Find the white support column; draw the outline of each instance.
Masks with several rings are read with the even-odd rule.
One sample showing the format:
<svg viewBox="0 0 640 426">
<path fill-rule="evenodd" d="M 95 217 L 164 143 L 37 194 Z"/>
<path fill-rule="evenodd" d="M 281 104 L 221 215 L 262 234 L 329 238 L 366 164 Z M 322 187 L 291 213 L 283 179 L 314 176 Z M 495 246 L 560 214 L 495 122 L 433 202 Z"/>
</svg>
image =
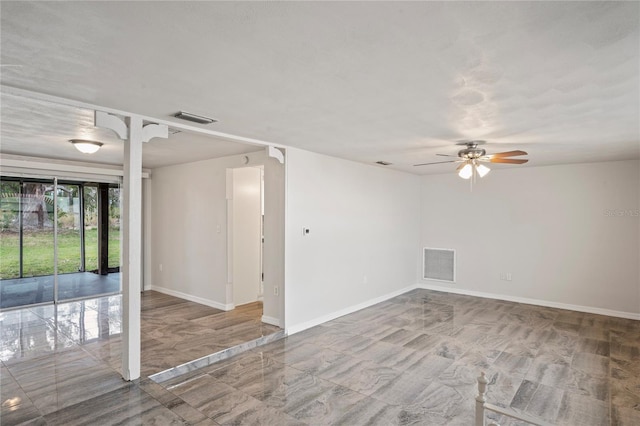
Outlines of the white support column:
<svg viewBox="0 0 640 426">
<path fill-rule="evenodd" d="M 122 197 L 122 263 L 121 268 L 123 300 L 122 357 L 122 374 L 124 379 L 130 381 L 140 378 L 141 364 L 141 347 L 140 326 L 142 266 L 142 144 L 154 137 L 168 137 L 168 129 L 166 125 L 151 124 L 143 125 L 142 117 L 136 116 L 127 117 L 124 122 L 118 117 L 96 110 L 95 126 L 111 129 L 122 138 L 126 137 L 124 144 L 124 157 Z"/>
<path fill-rule="evenodd" d="M 142 253 L 141 249 L 142 213 L 142 119 L 138 117 L 132 117 L 127 119 L 129 137 L 124 144 L 124 170 L 122 206 L 123 210 L 121 217 L 125 218 L 122 222 L 123 253 L 121 269 L 123 282 L 123 331 L 122 336 L 123 348 L 122 373 L 125 380 L 134 380 L 140 377 L 141 340 L 140 335 L 141 285 L 141 265 Z"/>
</svg>

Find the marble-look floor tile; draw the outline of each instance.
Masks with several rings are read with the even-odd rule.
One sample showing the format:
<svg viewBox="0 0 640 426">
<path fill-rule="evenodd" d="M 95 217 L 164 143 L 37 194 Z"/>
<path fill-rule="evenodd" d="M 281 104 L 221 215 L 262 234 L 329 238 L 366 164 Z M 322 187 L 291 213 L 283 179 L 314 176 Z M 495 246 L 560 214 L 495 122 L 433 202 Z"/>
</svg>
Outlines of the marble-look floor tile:
<svg viewBox="0 0 640 426">
<path fill-rule="evenodd" d="M 403 345 L 404 347 L 415 350 L 431 353 L 445 338 L 444 336 L 436 335 L 423 334 L 419 335 L 410 341 Z"/>
<path fill-rule="evenodd" d="M 163 406 L 135 385 L 132 384 L 126 387 L 113 391 L 68 407 L 45 416 L 46 421 L 48 425 L 113 424 L 147 424 L 180 425 L 184 424 L 183 420 L 169 409 Z"/>
<path fill-rule="evenodd" d="M 25 402 L 8 408 L 2 407 L 0 414 L 0 423 L 4 425 L 40 424 L 45 424 L 47 423 L 41 423 L 42 416 L 38 409 L 30 402 Z"/>
<path fill-rule="evenodd" d="M 522 356 L 513 355 L 506 351 L 503 351 L 493 364 L 494 368 L 501 370 L 510 375 L 522 377 L 527 373 L 533 363 L 533 358 Z"/>
<path fill-rule="evenodd" d="M 581 395 L 586 396 L 602 401 L 608 401 L 610 394 L 610 384 L 608 378 L 599 377 L 595 377 L 583 372 L 572 370 L 569 377 L 560 387 L 570 392 Z"/>
<path fill-rule="evenodd" d="M 458 393 L 466 395 L 470 398 L 473 398 L 477 393 L 477 378 L 481 370 L 474 366 L 470 366 L 459 361 L 453 363 L 437 377 L 438 382 L 456 390 Z M 494 372 L 491 368 L 485 372 L 489 375 Z"/>
<path fill-rule="evenodd" d="M 488 383 L 487 391 L 486 395 L 488 400 L 493 404 L 501 407 L 508 408 L 510 403 L 513 399 L 520 388 L 523 381 L 521 377 L 516 377 L 495 369 L 490 371 L 487 377 Z"/>
<path fill-rule="evenodd" d="M 609 358 L 603 356 L 587 353 L 576 353 L 573 358 L 571 365 L 571 368 L 594 377 L 607 377 L 609 374 Z"/>
<path fill-rule="evenodd" d="M 564 331 L 553 330 L 550 334 L 548 338 L 541 347 L 540 351 L 552 352 L 565 358 L 570 359 L 576 351 L 579 351 L 579 343 L 581 339 L 575 334 Z"/>
<path fill-rule="evenodd" d="M 419 424 L 424 420 L 421 416 L 417 416 L 412 419 L 408 413 L 400 406 L 386 404 L 376 399 L 369 397 L 365 397 L 350 407 L 334 420 L 332 424 L 345 426 L 362 425 L 389 426 Z"/>
<path fill-rule="evenodd" d="M 640 381 L 636 380 L 630 381 L 623 381 L 615 379 L 611 379 L 610 383 L 611 389 L 611 401 L 614 406 L 616 406 L 634 409 L 640 411 Z"/>
<path fill-rule="evenodd" d="M 440 382 L 435 381 L 428 384 L 414 399 L 411 405 L 419 407 L 429 413 L 438 415 L 446 419 L 451 419 L 455 417 L 464 417 L 466 412 L 468 416 L 472 411 L 474 405 L 473 401 L 468 395 L 459 393 L 459 388 L 450 387 Z M 469 409 L 465 411 L 465 407 Z"/>
<path fill-rule="evenodd" d="M 373 362 L 352 357 L 348 355 L 336 362 L 329 364 L 322 370 L 318 372 L 318 376 L 323 379 L 346 387 L 362 394 L 369 396 L 394 379 L 400 374 L 400 371 L 392 368 L 382 366 Z"/>
<path fill-rule="evenodd" d="M 413 340 L 422 334 L 421 331 L 398 328 L 392 332 L 381 339 L 379 339 L 383 342 L 388 343 L 400 346 L 402 346 Z"/>
<path fill-rule="evenodd" d="M 577 324 L 581 324 L 585 315 L 583 312 L 572 311 L 562 310 L 558 310 L 557 316 L 556 316 L 555 320 L 561 322 Z"/>
<path fill-rule="evenodd" d="M 580 338 L 579 341 L 578 346 L 576 350 L 577 352 L 590 353 L 607 357 L 610 356 L 610 349 L 609 342 L 605 341 L 588 338 Z"/>
<path fill-rule="evenodd" d="M 425 379 L 417 374 L 411 373 L 401 373 L 377 389 L 370 396 L 391 405 L 411 405 L 416 399 L 434 380 Z"/>
<path fill-rule="evenodd" d="M 120 375 L 93 358 L 86 356 L 86 352 L 80 349 L 75 349 L 23 362 L 9 365 L 8 369 L 32 402 L 42 414 L 46 414 L 122 387 L 126 386 Z"/>
<path fill-rule="evenodd" d="M 558 415 L 565 392 L 563 390 L 542 384 L 525 380 L 522 383 L 511 403 L 511 407 L 522 410 L 527 414 L 544 420 L 544 421 L 553 423 Z"/>
<path fill-rule="evenodd" d="M 611 424 L 618 426 L 636 426 L 640 424 L 640 410 L 614 405 L 612 409 L 611 416 Z"/>
<path fill-rule="evenodd" d="M 342 386 L 332 386 L 327 390 L 321 393 L 314 398 L 296 406 L 295 408 L 285 408 L 285 412 L 299 420 L 309 424 L 320 424 L 327 425 L 334 424 L 343 414 L 352 408 L 367 396 L 351 390 Z M 288 404 L 284 407 L 290 407 L 292 404 Z"/>
<path fill-rule="evenodd" d="M 408 367 L 405 371 L 408 374 L 414 375 L 425 380 L 430 380 L 435 379 L 441 375 L 453 362 L 451 359 L 429 354 L 425 354 L 424 356 Z"/>
<path fill-rule="evenodd" d="M 635 361 L 623 359 L 618 359 L 613 356 L 610 360 L 610 366 L 611 370 L 610 374 L 611 378 L 624 381 L 633 380 L 640 381 L 640 363 Z"/>
<path fill-rule="evenodd" d="M 578 332 L 579 336 L 583 338 L 588 338 L 592 339 L 605 341 L 609 341 L 609 337 L 610 331 L 607 327 L 603 326 L 591 325 L 585 320 L 580 328 Z"/>
<path fill-rule="evenodd" d="M 606 425 L 610 423 L 608 403 L 580 395 L 577 395 L 566 391 L 560 405 L 559 414 L 555 424 L 560 426 L 564 425 L 568 426 L 581 425 Z"/>
<path fill-rule="evenodd" d="M 199 358 L 183 375 L 158 384 L 143 378 L 135 391 L 122 391 L 136 385 L 130 383 L 111 391 L 108 387 L 97 391 L 111 396 L 100 403 L 99 394 L 87 396 L 101 406 L 95 413 L 102 419 L 119 404 L 142 407 L 141 418 L 131 412 L 110 415 L 122 423 L 255 424 L 296 424 L 465 425 L 472 424 L 478 374 L 485 370 L 488 381 L 487 401 L 559 424 L 640 424 L 637 414 L 640 404 L 639 323 L 635 321 L 424 290 L 416 290 L 283 339 L 218 362 L 199 362 L 223 344 L 233 344 L 241 338 L 265 335 L 276 330 L 261 324 L 253 306 L 244 306 L 230 312 L 215 312 L 159 293 L 143 295 L 143 373 Z M 71 381 L 63 383 L 53 399 L 45 400 L 47 377 L 44 373 L 45 392 L 36 389 L 39 369 L 46 372 L 56 365 L 59 372 L 77 371 L 93 382 L 104 380 L 90 375 L 105 369 L 115 373 L 120 368 L 122 343 L 118 333 L 121 298 L 70 303 L 60 310 L 57 324 L 68 327 L 58 335 L 80 344 L 48 350 L 49 338 L 36 341 L 44 350 L 2 364 L 0 392 L 7 408 L 19 407 L 33 424 L 69 421 L 87 408 L 87 399 L 73 403 L 82 387 Z M 50 307 L 39 307 L 19 316 L 0 313 L 0 326 L 9 334 L 21 329 L 37 336 L 56 323 L 50 321 L 55 310 Z M 65 352 L 65 363 L 58 358 L 40 356 Z M 519 423 L 498 417 L 503 426 Z M 88 334 L 77 326 L 83 317 Z M 15 375 L 21 383 L 17 387 L 10 381 Z M 177 336 L 171 335 L 171 328 L 183 331 Z M 92 362 L 102 366 L 90 372 Z"/>
<path fill-rule="evenodd" d="M 346 354 L 327 348 L 323 348 L 312 345 L 307 345 L 315 350 L 313 353 L 308 356 L 296 358 L 295 363 L 289 363 L 292 367 L 310 374 L 319 376 L 321 374 L 332 368 L 336 363 L 340 363 L 343 360 L 354 359 L 354 358 Z"/>
<path fill-rule="evenodd" d="M 279 409 L 289 413 L 298 409 L 308 402 L 313 400 L 321 394 L 334 386 L 332 383 L 290 367 L 285 366 L 284 368 L 267 371 L 260 381 L 256 381 L 244 384 L 236 389 L 263 402 L 268 406 Z"/>
<path fill-rule="evenodd" d="M 0 344 L 0 360 L 8 364 L 30 358 L 39 357 L 48 354 L 52 354 L 65 349 L 77 347 L 77 344 L 68 336 L 46 322 L 24 327 L 17 325 L 12 325 L 3 329 Z"/>
<path fill-rule="evenodd" d="M 524 379 L 534 382 L 543 384 L 552 387 L 561 388 L 571 376 L 571 368 L 560 358 L 555 359 L 553 363 L 549 360 L 536 358 L 526 374 Z"/>
</svg>

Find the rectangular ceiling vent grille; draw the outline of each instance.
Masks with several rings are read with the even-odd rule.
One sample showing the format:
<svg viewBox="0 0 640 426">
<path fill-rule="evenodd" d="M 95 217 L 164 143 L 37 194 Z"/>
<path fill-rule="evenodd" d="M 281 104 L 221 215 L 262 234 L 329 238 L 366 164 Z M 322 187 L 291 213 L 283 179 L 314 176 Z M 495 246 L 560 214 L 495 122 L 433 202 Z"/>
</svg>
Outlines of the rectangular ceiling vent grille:
<svg viewBox="0 0 640 426">
<path fill-rule="evenodd" d="M 436 280 L 440 281 L 455 282 L 455 249 L 449 249 L 427 248 L 425 246 L 423 253 L 423 279 Z"/>
</svg>

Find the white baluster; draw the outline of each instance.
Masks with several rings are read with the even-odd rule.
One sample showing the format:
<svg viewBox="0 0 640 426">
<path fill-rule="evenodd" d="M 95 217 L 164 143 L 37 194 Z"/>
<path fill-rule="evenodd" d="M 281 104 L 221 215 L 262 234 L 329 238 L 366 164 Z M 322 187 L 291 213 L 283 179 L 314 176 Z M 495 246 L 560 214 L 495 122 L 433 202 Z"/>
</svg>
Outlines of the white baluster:
<svg viewBox="0 0 640 426">
<path fill-rule="evenodd" d="M 485 395 L 488 381 L 485 376 L 483 371 L 477 379 L 478 385 L 478 396 L 474 399 L 476 399 L 475 426 L 484 426 L 487 424 L 485 422 L 484 405 L 486 401 Z"/>
</svg>

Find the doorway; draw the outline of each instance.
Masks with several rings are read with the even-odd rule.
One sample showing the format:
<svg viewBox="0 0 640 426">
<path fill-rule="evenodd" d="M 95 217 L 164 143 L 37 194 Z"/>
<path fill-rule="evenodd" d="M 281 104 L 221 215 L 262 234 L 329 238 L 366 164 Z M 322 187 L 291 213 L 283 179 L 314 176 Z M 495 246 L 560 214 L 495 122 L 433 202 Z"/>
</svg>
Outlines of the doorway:
<svg viewBox="0 0 640 426">
<path fill-rule="evenodd" d="M 232 193 L 230 222 L 231 234 L 231 254 L 233 298 L 235 307 L 263 301 L 263 264 L 262 260 L 263 244 L 264 201 L 263 180 L 264 172 L 262 166 L 232 169 Z"/>
</svg>

